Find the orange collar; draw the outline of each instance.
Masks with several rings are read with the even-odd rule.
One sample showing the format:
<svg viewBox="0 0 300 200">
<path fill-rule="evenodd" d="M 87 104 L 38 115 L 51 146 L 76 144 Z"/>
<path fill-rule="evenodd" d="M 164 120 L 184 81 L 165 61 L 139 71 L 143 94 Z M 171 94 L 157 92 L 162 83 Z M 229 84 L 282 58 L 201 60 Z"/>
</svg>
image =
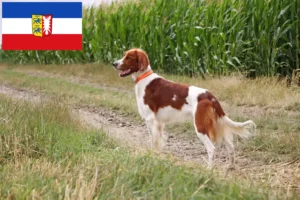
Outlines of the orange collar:
<svg viewBox="0 0 300 200">
<path fill-rule="evenodd" d="M 139 76 L 135 81 L 136 84 L 141 80 L 147 77 L 153 73 L 153 72 L 154 71 L 150 70 L 145 73 Z"/>
</svg>

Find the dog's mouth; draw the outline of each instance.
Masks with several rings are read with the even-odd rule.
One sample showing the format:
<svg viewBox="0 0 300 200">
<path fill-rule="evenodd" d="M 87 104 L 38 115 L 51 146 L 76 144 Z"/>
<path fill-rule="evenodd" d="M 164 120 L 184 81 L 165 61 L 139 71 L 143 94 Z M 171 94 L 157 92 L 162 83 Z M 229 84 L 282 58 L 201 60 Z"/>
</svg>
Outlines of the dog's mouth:
<svg viewBox="0 0 300 200">
<path fill-rule="evenodd" d="M 132 72 L 130 68 L 129 69 L 123 70 L 121 70 L 121 72 L 119 74 L 120 77 L 125 77 L 131 74 Z"/>
</svg>

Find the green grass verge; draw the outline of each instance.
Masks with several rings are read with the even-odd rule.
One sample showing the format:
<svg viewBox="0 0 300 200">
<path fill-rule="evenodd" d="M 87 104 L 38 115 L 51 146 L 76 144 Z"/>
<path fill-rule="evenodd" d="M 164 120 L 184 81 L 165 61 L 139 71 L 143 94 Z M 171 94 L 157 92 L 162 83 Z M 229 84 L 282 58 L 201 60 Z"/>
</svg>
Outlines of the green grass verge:
<svg viewBox="0 0 300 200">
<path fill-rule="evenodd" d="M 96 88 L 90 86 L 82 85 L 59 79 L 46 77 L 35 77 L 28 75 L 24 73 L 16 72 L 8 70 L 4 70 L 0 75 L 0 83 L 15 85 L 17 87 L 21 87 L 33 89 L 40 92 L 57 97 L 66 98 L 69 103 L 76 103 L 91 104 L 103 106 L 108 107 L 112 109 L 118 110 L 122 112 L 127 113 L 133 116 L 137 116 L 138 112 L 137 111 L 134 94 L 133 91 L 131 94 L 121 93 L 114 91 Z M 128 101 L 120 101 L 120 99 L 125 99 Z"/>
<path fill-rule="evenodd" d="M 218 178 L 211 173 L 197 168 L 175 165 L 172 161 L 163 159 L 150 154 L 134 153 L 123 147 L 119 147 L 117 143 L 106 137 L 102 132 L 83 128 L 77 120 L 73 118 L 66 105 L 58 101 L 46 102 L 36 105 L 28 102 L 16 101 L 0 96 L 0 175 L 0 198 L 21 199 L 35 198 L 46 199 L 61 199 L 65 198 L 80 199 L 208 199 L 268 199 L 267 193 L 261 192 L 245 183 L 225 181 Z"/>
</svg>

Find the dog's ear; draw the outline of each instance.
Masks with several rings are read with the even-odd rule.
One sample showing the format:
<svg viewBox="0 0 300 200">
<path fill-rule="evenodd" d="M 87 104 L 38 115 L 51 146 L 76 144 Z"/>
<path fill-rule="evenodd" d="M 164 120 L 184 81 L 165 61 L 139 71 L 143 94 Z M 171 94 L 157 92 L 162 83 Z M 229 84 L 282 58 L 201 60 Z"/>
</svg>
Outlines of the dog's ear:
<svg viewBox="0 0 300 200">
<path fill-rule="evenodd" d="M 146 69 L 147 69 L 147 68 L 149 64 L 149 60 L 147 55 L 144 51 L 138 50 L 137 52 L 138 62 L 139 70 L 142 71 Z"/>
</svg>

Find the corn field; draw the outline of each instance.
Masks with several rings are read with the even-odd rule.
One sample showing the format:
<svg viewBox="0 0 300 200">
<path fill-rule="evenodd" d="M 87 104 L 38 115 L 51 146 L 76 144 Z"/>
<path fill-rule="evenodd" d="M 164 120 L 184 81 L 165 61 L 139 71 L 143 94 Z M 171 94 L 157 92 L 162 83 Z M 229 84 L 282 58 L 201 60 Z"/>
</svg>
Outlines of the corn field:
<svg viewBox="0 0 300 200">
<path fill-rule="evenodd" d="M 110 63 L 121 56 L 125 50 L 134 47 L 140 47 L 148 52 L 152 68 L 170 73 L 206 76 L 206 74 L 224 75 L 238 71 L 245 73 L 254 73 L 258 76 L 284 76 L 291 75 L 292 71 L 300 67 L 300 0 L 205 0 L 141 0 L 83 9 L 83 51 L 2 51 L 2 60 L 11 61 L 18 63 L 60 64 L 101 62 Z"/>
</svg>

